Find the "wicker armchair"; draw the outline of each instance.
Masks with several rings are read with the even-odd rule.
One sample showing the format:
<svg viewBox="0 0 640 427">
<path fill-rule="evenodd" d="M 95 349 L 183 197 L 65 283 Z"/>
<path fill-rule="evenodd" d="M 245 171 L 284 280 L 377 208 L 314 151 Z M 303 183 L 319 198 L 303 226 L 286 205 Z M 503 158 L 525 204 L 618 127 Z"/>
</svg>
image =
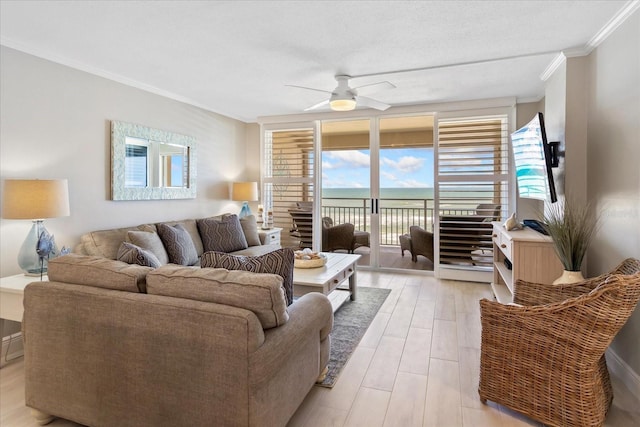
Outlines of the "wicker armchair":
<svg viewBox="0 0 640 427">
<path fill-rule="evenodd" d="M 640 298 L 640 261 L 628 259 L 611 272 L 576 284 L 560 286 L 540 285 L 517 281 L 515 300 L 527 305 L 505 305 L 484 299 L 480 301 L 482 330 L 479 393 L 482 402 L 490 400 L 510 408 L 550 426 L 602 426 L 613 397 L 612 389 L 604 357 L 605 350 L 632 313 Z"/>
</svg>

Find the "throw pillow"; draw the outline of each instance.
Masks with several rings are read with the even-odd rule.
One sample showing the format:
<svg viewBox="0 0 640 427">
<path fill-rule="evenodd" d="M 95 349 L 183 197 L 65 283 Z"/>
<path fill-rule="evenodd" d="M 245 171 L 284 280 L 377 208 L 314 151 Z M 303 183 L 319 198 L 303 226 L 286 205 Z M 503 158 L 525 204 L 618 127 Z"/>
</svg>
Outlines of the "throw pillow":
<svg viewBox="0 0 640 427">
<path fill-rule="evenodd" d="M 227 215 L 217 218 L 214 217 L 197 220 L 198 229 L 203 242 L 204 251 L 233 252 L 239 250 L 246 249 L 248 245 L 237 214 Z"/>
<path fill-rule="evenodd" d="M 272 273 L 280 275 L 283 279 L 283 285 L 288 306 L 293 302 L 293 284 L 294 258 L 294 250 L 291 248 L 283 248 L 260 256 L 239 256 L 218 252 L 206 252 L 202 255 L 201 262 L 201 268 L 224 268 L 228 270 L 240 270 L 258 273 Z"/>
<path fill-rule="evenodd" d="M 151 252 L 128 242 L 122 242 L 118 251 L 116 259 L 127 263 L 156 268 L 160 267 L 161 264 L 157 257 Z"/>
<path fill-rule="evenodd" d="M 158 259 L 162 265 L 168 264 L 169 260 L 168 255 L 160 237 L 155 232 L 141 231 L 127 231 L 127 237 L 128 241 L 136 245 L 153 253 Z"/>
<path fill-rule="evenodd" d="M 198 261 L 198 254 L 194 243 L 189 233 L 183 225 L 179 224 L 173 226 L 165 224 L 157 224 L 158 233 L 168 254 L 168 258 L 171 263 L 188 266 L 195 265 Z"/>
<path fill-rule="evenodd" d="M 244 234 L 247 241 L 248 246 L 260 246 L 261 244 L 260 238 L 259 236 L 256 218 L 254 215 L 249 215 L 240 219 L 240 223 Z"/>
</svg>

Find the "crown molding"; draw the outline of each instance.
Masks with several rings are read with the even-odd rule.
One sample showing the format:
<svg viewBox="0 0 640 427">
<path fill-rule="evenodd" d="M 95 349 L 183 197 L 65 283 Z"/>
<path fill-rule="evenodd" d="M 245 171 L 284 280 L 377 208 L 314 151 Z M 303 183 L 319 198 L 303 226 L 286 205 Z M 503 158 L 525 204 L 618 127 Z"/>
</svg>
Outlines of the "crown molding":
<svg viewBox="0 0 640 427">
<path fill-rule="evenodd" d="M 617 12 L 586 44 L 585 48 L 589 53 L 598 46 L 611 34 L 628 18 L 637 10 L 640 8 L 640 0 L 632 0 L 624 4 L 626 5 Z"/>
<path fill-rule="evenodd" d="M 567 58 L 563 52 L 557 53 L 557 55 L 547 67 L 544 71 L 540 76 L 541 81 L 545 81 L 563 64 L 564 64 Z"/>
<path fill-rule="evenodd" d="M 567 58 L 587 56 L 622 24 L 628 18 L 637 10 L 640 8 L 640 0 L 631 0 L 622 8 L 583 46 L 565 49 L 555 57 L 540 76 L 541 81 L 546 81 L 557 69 L 561 65 L 565 62 Z"/>
</svg>

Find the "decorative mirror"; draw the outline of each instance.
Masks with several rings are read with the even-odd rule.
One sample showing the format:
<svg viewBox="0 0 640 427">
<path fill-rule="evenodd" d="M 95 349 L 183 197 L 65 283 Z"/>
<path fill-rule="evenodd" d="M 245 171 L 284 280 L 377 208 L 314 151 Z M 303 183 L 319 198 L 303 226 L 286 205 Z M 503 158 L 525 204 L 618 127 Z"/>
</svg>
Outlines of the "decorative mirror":
<svg viewBox="0 0 640 427">
<path fill-rule="evenodd" d="M 188 199 L 196 197 L 196 152 L 195 139 L 191 137 L 120 121 L 111 121 L 111 130 L 112 200 L 147 200 Z"/>
</svg>

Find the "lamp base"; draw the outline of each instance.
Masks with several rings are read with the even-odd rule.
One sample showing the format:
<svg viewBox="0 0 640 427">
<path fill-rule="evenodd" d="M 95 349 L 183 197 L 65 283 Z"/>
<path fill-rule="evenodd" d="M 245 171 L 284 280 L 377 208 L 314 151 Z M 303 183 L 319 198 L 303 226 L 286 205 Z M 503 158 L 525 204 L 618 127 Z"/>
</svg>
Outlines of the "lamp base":
<svg viewBox="0 0 640 427">
<path fill-rule="evenodd" d="M 18 254 L 18 264 L 27 276 L 39 276 L 47 273 L 47 268 L 48 260 L 45 258 L 41 259 L 37 252 L 37 249 L 39 237 L 42 233 L 49 234 L 46 229 L 42 220 L 35 220 L 25 240 L 22 245 Z M 51 258 L 57 256 L 59 249 L 54 245 L 48 257 Z"/>
<path fill-rule="evenodd" d="M 240 217 L 238 218 L 242 218 L 246 216 L 252 215 L 248 202 L 244 201 L 243 204 L 238 216 Z"/>
</svg>

